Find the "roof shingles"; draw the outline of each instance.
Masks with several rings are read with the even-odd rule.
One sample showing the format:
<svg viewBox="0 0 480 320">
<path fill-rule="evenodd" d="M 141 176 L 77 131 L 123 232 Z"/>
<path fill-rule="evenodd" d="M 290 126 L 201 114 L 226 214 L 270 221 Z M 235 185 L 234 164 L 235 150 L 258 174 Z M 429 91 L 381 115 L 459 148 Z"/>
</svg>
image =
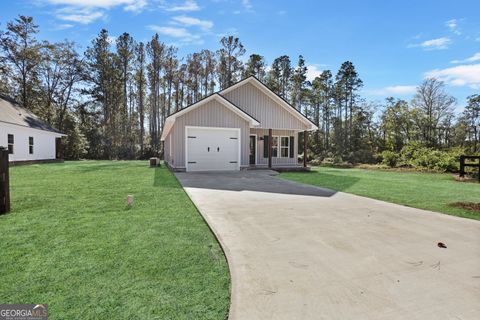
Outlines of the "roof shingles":
<svg viewBox="0 0 480 320">
<path fill-rule="evenodd" d="M 31 112 L 19 106 L 14 100 L 0 94 L 0 122 L 8 123 L 25 127 L 29 127 L 35 129 L 52 132 L 59 134 L 63 134 L 62 132 L 52 127 Z"/>
</svg>

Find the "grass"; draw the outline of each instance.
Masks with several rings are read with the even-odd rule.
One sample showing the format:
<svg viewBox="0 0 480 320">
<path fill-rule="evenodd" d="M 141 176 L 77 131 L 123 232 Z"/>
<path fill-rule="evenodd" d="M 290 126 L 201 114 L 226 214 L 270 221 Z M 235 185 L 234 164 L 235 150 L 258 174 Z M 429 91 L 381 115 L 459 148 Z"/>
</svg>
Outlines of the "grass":
<svg viewBox="0 0 480 320">
<path fill-rule="evenodd" d="M 173 175 L 164 168 L 150 169 L 145 162 L 86 161 L 13 167 L 10 169 L 12 210 L 9 214 L 0 216 L 0 303 L 49 303 L 49 319 L 225 319 L 228 312 L 230 283 L 227 263 L 221 249 L 207 226 Z M 134 194 L 135 202 L 131 209 L 126 206 L 127 194 Z"/>
<path fill-rule="evenodd" d="M 480 202 L 480 183 L 464 183 L 455 181 L 451 175 L 430 173 L 408 172 L 356 169 L 344 169 L 324 167 L 316 167 L 310 172 L 290 172 L 282 173 L 280 177 L 291 180 L 372 198 L 417 208 L 435 211 L 456 216 L 480 220 L 480 213 L 463 208 L 453 207 L 450 203 L 461 202 Z"/>
</svg>

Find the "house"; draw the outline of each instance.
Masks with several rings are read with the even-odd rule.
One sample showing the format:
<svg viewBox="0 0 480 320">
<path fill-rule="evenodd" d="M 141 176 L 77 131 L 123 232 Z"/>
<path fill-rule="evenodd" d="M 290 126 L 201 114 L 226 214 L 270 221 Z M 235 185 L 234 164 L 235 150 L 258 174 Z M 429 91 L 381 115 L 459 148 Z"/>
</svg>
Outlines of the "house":
<svg viewBox="0 0 480 320">
<path fill-rule="evenodd" d="M 283 168 L 302 167 L 298 163 L 298 137 L 301 132 L 307 138 L 307 131 L 318 130 L 317 126 L 310 121 L 306 117 L 254 77 L 249 77 L 225 89 L 211 95 L 171 115 L 166 119 L 161 139 L 164 143 L 164 160 L 169 167 L 177 171 L 205 171 L 238 170 L 250 167 L 271 168 Z"/>
<path fill-rule="evenodd" d="M 0 147 L 8 148 L 9 154 L 9 161 L 14 163 L 21 162 L 42 162 L 56 160 L 60 159 L 59 152 L 60 138 L 66 135 L 53 128 L 29 111 L 21 107 L 13 100 L 7 97 L 0 95 Z"/>
</svg>

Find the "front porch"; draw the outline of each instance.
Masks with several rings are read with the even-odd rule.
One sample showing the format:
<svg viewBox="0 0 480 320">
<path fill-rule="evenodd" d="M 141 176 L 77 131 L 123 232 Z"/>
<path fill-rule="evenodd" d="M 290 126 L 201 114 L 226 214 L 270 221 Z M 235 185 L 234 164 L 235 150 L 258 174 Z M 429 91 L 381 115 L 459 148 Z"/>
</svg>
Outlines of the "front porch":
<svg viewBox="0 0 480 320">
<path fill-rule="evenodd" d="M 303 153 L 307 146 L 306 142 L 308 138 L 306 131 L 292 130 L 262 129 L 264 128 L 250 128 L 249 143 L 249 165 L 248 169 L 273 169 L 279 171 L 303 171 L 308 170 L 305 156 L 301 164 L 298 160 L 300 134 L 303 134 L 303 143 L 300 152 Z"/>
</svg>

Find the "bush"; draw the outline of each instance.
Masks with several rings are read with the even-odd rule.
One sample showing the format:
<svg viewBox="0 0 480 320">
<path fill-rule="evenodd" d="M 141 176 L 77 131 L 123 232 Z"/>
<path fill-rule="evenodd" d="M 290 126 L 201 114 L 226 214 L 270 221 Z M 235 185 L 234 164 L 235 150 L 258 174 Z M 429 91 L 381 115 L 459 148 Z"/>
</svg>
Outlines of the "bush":
<svg viewBox="0 0 480 320">
<path fill-rule="evenodd" d="M 308 163 L 312 166 L 320 166 L 322 164 L 322 160 L 318 158 L 312 160 Z"/>
<path fill-rule="evenodd" d="M 463 148 L 453 148 L 449 150 L 437 150 L 430 148 L 419 146 L 415 144 L 411 144 L 403 147 L 400 153 L 399 160 L 396 164 L 411 166 L 416 168 L 447 172 L 457 172 L 459 169 L 459 160 L 460 156 L 466 152 Z"/>
<path fill-rule="evenodd" d="M 398 162 L 399 162 L 400 156 L 399 154 L 392 151 L 386 150 L 382 152 L 382 159 L 383 157 L 382 163 L 392 168 L 397 166 Z"/>
</svg>

